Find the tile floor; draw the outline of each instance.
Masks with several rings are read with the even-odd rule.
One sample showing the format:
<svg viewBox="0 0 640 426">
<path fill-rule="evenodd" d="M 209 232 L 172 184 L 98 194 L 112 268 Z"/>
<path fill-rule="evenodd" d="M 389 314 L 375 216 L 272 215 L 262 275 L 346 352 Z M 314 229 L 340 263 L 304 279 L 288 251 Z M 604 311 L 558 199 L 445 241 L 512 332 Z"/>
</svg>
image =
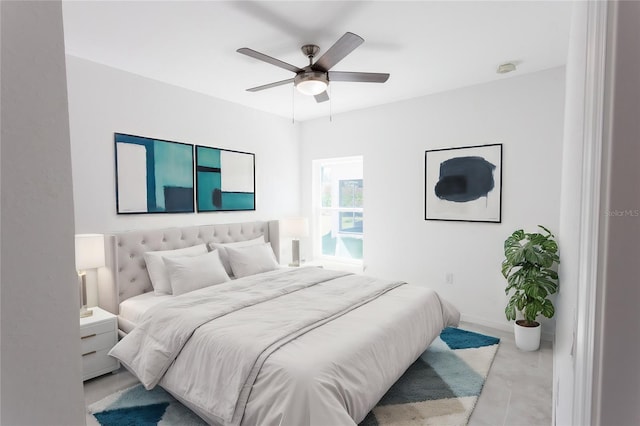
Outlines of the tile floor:
<svg viewBox="0 0 640 426">
<path fill-rule="evenodd" d="M 538 352 L 521 352 L 515 346 L 513 334 L 469 323 L 462 323 L 460 327 L 469 330 L 494 336 L 501 339 L 501 343 L 478 402 L 470 419 L 469 426 L 550 426 L 552 422 L 552 349 L 551 342 L 543 342 Z M 121 368 L 118 372 L 93 379 L 84 383 L 85 400 L 86 406 L 114 392 L 134 385 L 138 381 L 129 372 Z M 87 426 L 99 425 L 92 416 L 87 415 Z"/>
<path fill-rule="evenodd" d="M 460 327 L 464 329 L 494 336 L 501 339 L 500 345 L 479 399 L 469 422 L 469 426 L 552 426 L 552 387 L 553 351 L 551 342 L 543 341 L 539 350 L 535 352 L 523 352 L 516 348 L 513 333 L 506 332 L 469 323 L 461 323 Z"/>
</svg>

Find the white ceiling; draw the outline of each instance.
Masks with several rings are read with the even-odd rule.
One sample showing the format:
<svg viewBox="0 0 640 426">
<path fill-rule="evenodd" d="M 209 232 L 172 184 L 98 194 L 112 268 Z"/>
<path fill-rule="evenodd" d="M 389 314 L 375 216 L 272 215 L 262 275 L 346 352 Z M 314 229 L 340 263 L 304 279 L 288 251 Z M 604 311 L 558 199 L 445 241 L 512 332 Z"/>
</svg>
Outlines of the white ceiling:
<svg viewBox="0 0 640 426">
<path fill-rule="evenodd" d="M 303 120 L 468 86 L 564 65 L 567 56 L 571 10 L 571 1 L 477 1 L 293 1 L 103 1 L 63 1 L 63 12 L 66 49 L 68 54 L 289 118 Z M 320 45 L 320 55 L 348 30 L 366 39 L 364 43 L 332 69 L 342 71 L 388 72 L 392 75 L 385 84 L 333 82 L 330 86 L 331 102 L 317 104 L 314 99 L 295 92 L 290 84 L 255 93 L 245 92 L 248 88 L 293 77 L 291 72 L 237 53 L 239 47 L 248 47 L 300 67 L 308 64 L 299 47 L 308 43 Z M 497 65 L 508 61 L 517 63 L 518 70 L 509 74 L 496 74 Z"/>
</svg>

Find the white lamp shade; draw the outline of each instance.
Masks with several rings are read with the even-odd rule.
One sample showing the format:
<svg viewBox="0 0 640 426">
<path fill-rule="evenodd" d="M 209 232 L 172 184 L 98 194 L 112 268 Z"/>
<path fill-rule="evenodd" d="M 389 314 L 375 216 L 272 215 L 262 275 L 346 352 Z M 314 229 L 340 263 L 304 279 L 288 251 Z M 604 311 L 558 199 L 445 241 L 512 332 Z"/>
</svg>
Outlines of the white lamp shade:
<svg viewBox="0 0 640 426">
<path fill-rule="evenodd" d="M 76 267 L 77 270 L 83 270 L 97 268 L 101 267 L 105 265 L 104 236 L 101 234 L 77 234 L 75 237 L 75 245 Z"/>
<path fill-rule="evenodd" d="M 302 81 L 297 84 L 296 87 L 300 92 L 306 95 L 314 96 L 319 94 L 325 91 L 328 86 L 326 82 L 321 80 L 314 80 L 310 79 L 308 80 Z"/>
<path fill-rule="evenodd" d="M 280 221 L 280 230 L 281 236 L 285 237 L 298 238 L 305 237 L 309 235 L 309 230 L 308 219 L 305 217 L 299 217 L 295 218 L 288 218 Z"/>
</svg>

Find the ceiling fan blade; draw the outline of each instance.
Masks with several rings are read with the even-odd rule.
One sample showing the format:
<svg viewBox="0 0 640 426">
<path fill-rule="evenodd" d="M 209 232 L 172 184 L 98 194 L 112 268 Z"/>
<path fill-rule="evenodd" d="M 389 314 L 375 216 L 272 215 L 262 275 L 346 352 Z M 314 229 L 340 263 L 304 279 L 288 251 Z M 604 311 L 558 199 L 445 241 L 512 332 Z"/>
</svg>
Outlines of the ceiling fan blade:
<svg viewBox="0 0 640 426">
<path fill-rule="evenodd" d="M 364 42 L 364 39 L 357 35 L 350 32 L 347 32 L 312 65 L 313 70 L 326 72 L 339 62 L 356 48 Z"/>
<path fill-rule="evenodd" d="M 303 70 L 295 66 L 272 57 L 256 51 L 246 47 L 244 48 L 237 49 L 237 52 L 251 57 L 285 69 L 297 73 L 304 71 Z"/>
<path fill-rule="evenodd" d="M 328 77 L 329 81 L 359 82 L 383 83 L 387 81 L 390 75 L 391 74 L 385 73 L 352 72 L 328 71 Z"/>
<path fill-rule="evenodd" d="M 317 103 L 321 103 L 329 100 L 329 98 L 328 94 L 325 89 L 325 91 L 319 94 L 314 96 Z"/>
<path fill-rule="evenodd" d="M 247 91 L 251 92 L 255 92 L 275 87 L 291 83 L 293 83 L 294 79 L 292 78 L 276 82 L 271 83 L 264 85 L 251 88 L 247 89 Z"/>
</svg>

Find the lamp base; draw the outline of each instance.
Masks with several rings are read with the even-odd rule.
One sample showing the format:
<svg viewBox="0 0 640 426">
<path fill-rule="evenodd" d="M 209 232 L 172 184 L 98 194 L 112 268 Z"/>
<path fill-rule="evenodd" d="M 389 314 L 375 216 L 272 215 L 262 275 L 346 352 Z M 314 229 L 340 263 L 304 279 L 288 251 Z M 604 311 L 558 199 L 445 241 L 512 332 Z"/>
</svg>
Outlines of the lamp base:
<svg viewBox="0 0 640 426">
<path fill-rule="evenodd" d="M 79 273 L 80 285 L 80 318 L 88 317 L 93 315 L 93 311 L 88 309 L 87 310 L 86 283 L 86 272 L 83 271 Z"/>
<path fill-rule="evenodd" d="M 299 267 L 300 265 L 300 253 L 299 240 L 293 238 L 292 243 L 292 262 L 288 265 L 291 267 Z"/>
</svg>

